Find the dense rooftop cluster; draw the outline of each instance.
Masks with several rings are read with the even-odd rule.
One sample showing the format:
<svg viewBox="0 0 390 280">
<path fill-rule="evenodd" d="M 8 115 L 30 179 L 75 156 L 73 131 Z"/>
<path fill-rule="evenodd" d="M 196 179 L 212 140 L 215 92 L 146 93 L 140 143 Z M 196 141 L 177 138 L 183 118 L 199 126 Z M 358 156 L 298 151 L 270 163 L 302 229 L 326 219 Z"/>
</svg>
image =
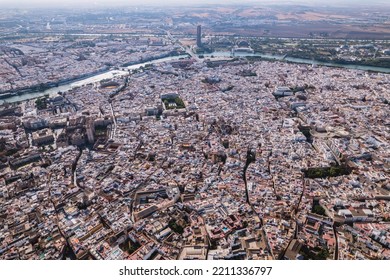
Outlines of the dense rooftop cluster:
<svg viewBox="0 0 390 280">
<path fill-rule="evenodd" d="M 33 100 L 1 107 L 0 132 L 1 177 L 0 182 L 0 259 L 58 259 L 62 258 L 103 259 L 390 259 L 390 184 L 389 180 L 390 138 L 388 115 L 390 76 L 386 74 L 343 69 L 262 61 L 250 63 L 246 60 L 210 61 L 186 59 L 176 62 L 157 64 L 104 85 L 97 83 L 73 89 L 56 97 L 46 98 L 44 108 L 37 109 L 37 102 Z M 241 75 L 248 71 L 257 75 Z M 118 86 L 122 90 L 112 94 Z"/>
<path fill-rule="evenodd" d="M 102 72 L 106 71 L 112 67 L 119 67 L 170 55 L 176 48 L 169 42 L 163 39 L 138 36 L 112 39 L 110 38 L 101 38 L 97 35 L 89 38 L 63 38 L 59 36 L 29 39 L 26 43 L 20 40 L 15 42 L 7 42 L 0 46 L 0 95 L 3 96 L 23 91 L 41 90 L 79 78 L 87 77 Z"/>
</svg>

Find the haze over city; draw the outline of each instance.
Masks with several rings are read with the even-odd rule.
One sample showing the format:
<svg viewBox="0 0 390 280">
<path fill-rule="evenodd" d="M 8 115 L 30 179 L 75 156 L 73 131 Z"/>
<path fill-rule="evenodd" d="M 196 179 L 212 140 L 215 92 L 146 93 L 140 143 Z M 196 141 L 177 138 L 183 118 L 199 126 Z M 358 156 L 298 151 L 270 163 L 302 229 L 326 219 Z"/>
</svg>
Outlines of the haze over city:
<svg viewBox="0 0 390 280">
<path fill-rule="evenodd" d="M 328 1 L 314 0 L 307 1 L 301 0 L 282 0 L 278 1 L 270 0 L 264 0 L 260 1 L 254 0 L 246 0 L 242 1 L 232 0 L 225 1 L 219 0 L 201 0 L 195 1 L 169 0 L 165 1 L 149 0 L 139 1 L 141 0 L 115 0 L 111 1 L 99 0 L 79 0 L 81 1 L 73 0 L 56 1 L 42 0 L 17 0 L 13 1 L 9 0 L 0 0 L 0 6 L 5 7 L 16 7 L 21 8 L 26 7 L 30 8 L 55 7 L 90 7 L 88 8 L 99 7 L 134 6 L 145 6 L 149 5 L 162 6 L 170 5 L 191 6 L 223 4 L 224 5 L 257 5 L 257 6 L 266 4 L 279 5 L 297 5 L 320 6 L 338 6 L 361 5 L 369 6 L 376 5 L 389 5 L 389 1 L 379 0 L 368 1 L 364 0 L 343 0 L 339 1 L 333 0 Z"/>
</svg>

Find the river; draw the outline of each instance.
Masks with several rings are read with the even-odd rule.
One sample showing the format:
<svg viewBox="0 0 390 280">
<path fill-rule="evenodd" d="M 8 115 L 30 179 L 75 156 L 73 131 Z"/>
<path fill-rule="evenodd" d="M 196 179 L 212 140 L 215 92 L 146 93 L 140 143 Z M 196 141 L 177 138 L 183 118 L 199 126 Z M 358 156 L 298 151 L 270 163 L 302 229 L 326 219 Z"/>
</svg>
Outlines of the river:
<svg viewBox="0 0 390 280">
<path fill-rule="evenodd" d="M 233 56 L 232 53 L 227 51 L 226 52 L 220 51 L 222 52 L 215 52 L 207 54 L 204 54 L 204 57 L 224 57 L 228 58 L 235 57 L 259 57 L 267 59 L 272 59 L 280 61 L 284 61 L 296 63 L 307 64 L 321 65 L 325 66 L 345 68 L 349 69 L 353 69 L 367 71 L 373 71 L 377 72 L 390 73 L 390 68 L 379 67 L 347 64 L 342 64 L 322 62 L 314 60 L 297 58 L 286 56 L 280 55 L 276 55 L 257 53 L 253 53 L 235 52 Z"/>
<path fill-rule="evenodd" d="M 0 100 L 0 104 L 3 104 L 5 102 L 11 103 L 23 101 L 36 98 L 47 95 L 52 96 L 56 95 L 59 92 L 65 92 L 71 90 L 72 88 L 79 87 L 92 83 L 95 83 L 107 79 L 111 79 L 115 77 L 123 77 L 129 75 L 129 70 L 134 70 L 144 66 L 148 64 L 165 62 L 172 61 L 176 61 L 184 58 L 188 58 L 188 55 L 176 55 L 178 56 L 173 56 L 157 59 L 152 60 L 141 63 L 136 64 L 125 67 L 120 67 L 121 70 L 109 70 L 106 72 L 94 75 L 90 77 L 70 82 L 56 87 L 52 87 L 44 91 L 30 92 L 18 95 L 11 96 Z"/>
<path fill-rule="evenodd" d="M 39 92 L 32 92 L 5 98 L 0 100 L 0 105 L 5 102 L 12 103 L 37 98 L 46 95 L 53 96 L 60 92 L 64 92 L 72 89 L 73 88 L 101 81 L 105 79 L 110 79 L 116 77 L 121 77 L 129 75 L 129 70 L 137 69 L 146 65 L 147 64 L 176 61 L 183 58 L 187 58 L 189 55 L 179 55 L 157 59 L 156 59 L 133 65 L 126 67 L 121 67 L 122 70 L 110 70 L 106 72 L 94 75 L 90 77 L 71 82 Z M 390 68 L 356 65 L 345 65 L 333 63 L 326 63 L 308 59 L 302 59 L 279 55 L 275 55 L 256 53 L 235 53 L 233 56 L 231 52 L 225 51 L 227 52 L 215 52 L 203 55 L 206 58 L 215 57 L 219 58 L 244 57 L 259 57 L 267 59 L 274 59 L 280 61 L 286 61 L 295 63 L 312 64 L 351 69 L 354 69 L 366 71 L 373 71 L 385 73 L 390 73 Z"/>
</svg>

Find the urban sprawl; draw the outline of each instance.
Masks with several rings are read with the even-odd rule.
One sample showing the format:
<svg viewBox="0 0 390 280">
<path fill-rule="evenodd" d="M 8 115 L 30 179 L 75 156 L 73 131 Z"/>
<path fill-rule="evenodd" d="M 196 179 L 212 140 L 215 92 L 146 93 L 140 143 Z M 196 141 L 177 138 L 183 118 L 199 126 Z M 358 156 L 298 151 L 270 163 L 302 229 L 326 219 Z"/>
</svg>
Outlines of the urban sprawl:
<svg viewBox="0 0 390 280">
<path fill-rule="evenodd" d="M 390 77 L 387 73 L 241 57 L 196 55 L 204 46 L 200 25 L 190 47 L 167 32 L 160 36 L 93 38 L 80 37 L 62 41 L 58 37 L 46 36 L 46 41 L 30 39 L 0 45 L 0 89 L 4 94 L 0 111 L 0 259 L 121 259 L 142 260 L 185 259 L 216 260 L 242 259 L 261 260 L 286 259 L 390 259 L 390 132 L 389 127 Z M 113 76 L 71 87 L 64 91 L 10 103 L 6 98 L 32 94 L 75 79 L 89 77 L 114 70 Z M 251 53 L 251 43 L 241 39 L 235 43 L 236 52 Z M 132 68 L 127 66 L 142 62 L 146 64 Z M 158 63 L 147 62 L 166 57 Z"/>
</svg>

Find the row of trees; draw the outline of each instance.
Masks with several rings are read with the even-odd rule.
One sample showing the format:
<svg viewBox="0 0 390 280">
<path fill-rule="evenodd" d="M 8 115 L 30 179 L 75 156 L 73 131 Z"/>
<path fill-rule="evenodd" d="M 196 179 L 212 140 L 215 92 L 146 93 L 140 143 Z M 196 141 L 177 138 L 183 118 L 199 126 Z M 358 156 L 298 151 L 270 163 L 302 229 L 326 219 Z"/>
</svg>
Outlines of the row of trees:
<svg viewBox="0 0 390 280">
<path fill-rule="evenodd" d="M 347 166 L 343 165 L 339 165 L 341 166 L 322 167 L 314 168 L 310 168 L 304 171 L 305 177 L 310 178 L 320 178 L 333 177 L 350 174 L 352 170 Z"/>
</svg>

